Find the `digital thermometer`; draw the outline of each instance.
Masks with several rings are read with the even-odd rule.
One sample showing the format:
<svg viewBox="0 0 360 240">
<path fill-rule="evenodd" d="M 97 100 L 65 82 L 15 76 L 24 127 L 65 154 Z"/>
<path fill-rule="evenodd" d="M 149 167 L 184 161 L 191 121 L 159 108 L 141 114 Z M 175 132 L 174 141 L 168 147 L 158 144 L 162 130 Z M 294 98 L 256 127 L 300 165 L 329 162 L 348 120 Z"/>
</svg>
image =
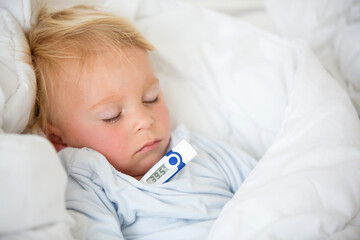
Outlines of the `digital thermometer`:
<svg viewBox="0 0 360 240">
<path fill-rule="evenodd" d="M 172 149 L 151 168 L 139 181 L 149 184 L 160 184 L 164 183 L 168 181 L 176 174 L 188 163 L 195 157 L 197 153 L 193 147 L 192 147 L 187 141 L 183 140 L 179 143 Z"/>
</svg>

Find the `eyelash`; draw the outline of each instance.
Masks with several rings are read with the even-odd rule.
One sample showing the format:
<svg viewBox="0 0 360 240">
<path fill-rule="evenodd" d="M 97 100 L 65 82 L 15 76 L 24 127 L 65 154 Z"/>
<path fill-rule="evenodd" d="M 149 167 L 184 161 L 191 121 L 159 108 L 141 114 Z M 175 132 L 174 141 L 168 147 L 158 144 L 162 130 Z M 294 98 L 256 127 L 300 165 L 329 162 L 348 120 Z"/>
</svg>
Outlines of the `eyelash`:
<svg viewBox="0 0 360 240">
<path fill-rule="evenodd" d="M 153 104 L 158 102 L 159 98 L 158 95 L 154 100 L 148 101 L 144 101 L 145 104 Z"/>
<path fill-rule="evenodd" d="M 119 114 L 112 118 L 108 119 L 103 119 L 103 122 L 108 123 L 113 123 L 118 121 L 121 117 L 121 113 L 119 113 Z M 148 101 L 144 101 L 145 104 L 154 104 L 158 102 L 159 98 L 160 97 L 156 97 L 154 100 Z"/>
<path fill-rule="evenodd" d="M 113 123 L 117 121 L 121 118 L 121 113 L 119 113 L 119 114 L 112 118 L 108 119 L 104 119 L 102 120 L 106 123 Z"/>
</svg>

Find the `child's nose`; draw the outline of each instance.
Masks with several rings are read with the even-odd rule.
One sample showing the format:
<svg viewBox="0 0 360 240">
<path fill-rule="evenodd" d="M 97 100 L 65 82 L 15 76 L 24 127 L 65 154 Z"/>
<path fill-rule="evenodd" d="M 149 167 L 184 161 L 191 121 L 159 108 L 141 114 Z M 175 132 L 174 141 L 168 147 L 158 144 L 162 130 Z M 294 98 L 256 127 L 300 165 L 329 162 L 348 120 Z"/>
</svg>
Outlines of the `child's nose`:
<svg viewBox="0 0 360 240">
<path fill-rule="evenodd" d="M 133 115 L 133 120 L 132 118 L 133 124 L 133 128 L 135 132 L 139 132 L 138 131 L 150 128 L 154 121 L 153 117 L 145 110 L 147 109 L 138 109 Z"/>
</svg>

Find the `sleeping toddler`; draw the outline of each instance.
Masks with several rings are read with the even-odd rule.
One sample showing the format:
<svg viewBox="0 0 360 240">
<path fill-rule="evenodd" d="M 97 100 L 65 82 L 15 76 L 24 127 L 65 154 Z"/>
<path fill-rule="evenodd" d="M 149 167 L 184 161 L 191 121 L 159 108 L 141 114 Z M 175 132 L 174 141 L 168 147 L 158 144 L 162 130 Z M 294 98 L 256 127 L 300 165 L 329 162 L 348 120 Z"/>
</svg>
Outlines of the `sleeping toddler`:
<svg viewBox="0 0 360 240">
<path fill-rule="evenodd" d="M 148 53 L 155 49 L 129 22 L 113 14 L 102 12 L 86 6 L 78 6 L 55 12 L 50 12 L 44 8 L 40 11 L 36 21 L 28 33 L 28 37 L 37 79 L 37 97 L 32 117 L 28 125 L 29 129 L 40 128 L 58 152 L 60 158 L 69 176 L 66 198 L 66 206 L 77 221 L 73 231 L 75 236 L 80 239 L 205 239 L 213 223 L 217 218 L 223 207 L 232 197 L 257 162 L 242 150 L 203 136 L 189 130 L 184 126 L 179 126 L 172 133 L 168 110 Z M 144 183 L 138 180 L 170 149 L 183 139 L 187 140 L 198 153 L 194 159 L 168 182 L 158 185 Z"/>
</svg>

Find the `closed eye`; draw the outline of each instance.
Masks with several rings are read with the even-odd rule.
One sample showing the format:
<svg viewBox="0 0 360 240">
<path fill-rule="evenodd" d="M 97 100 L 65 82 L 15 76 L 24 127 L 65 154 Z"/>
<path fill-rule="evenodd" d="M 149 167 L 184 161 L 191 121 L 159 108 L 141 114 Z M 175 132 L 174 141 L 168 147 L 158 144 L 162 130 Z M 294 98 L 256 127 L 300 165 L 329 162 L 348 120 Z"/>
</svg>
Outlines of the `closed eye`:
<svg viewBox="0 0 360 240">
<path fill-rule="evenodd" d="M 155 99 L 148 101 L 142 101 L 146 104 L 153 104 L 157 102 L 158 102 L 159 98 L 158 95 Z"/>
<path fill-rule="evenodd" d="M 103 122 L 108 123 L 113 123 L 118 121 L 121 117 L 121 111 L 119 114 L 111 118 L 106 119 L 102 119 Z"/>
</svg>

